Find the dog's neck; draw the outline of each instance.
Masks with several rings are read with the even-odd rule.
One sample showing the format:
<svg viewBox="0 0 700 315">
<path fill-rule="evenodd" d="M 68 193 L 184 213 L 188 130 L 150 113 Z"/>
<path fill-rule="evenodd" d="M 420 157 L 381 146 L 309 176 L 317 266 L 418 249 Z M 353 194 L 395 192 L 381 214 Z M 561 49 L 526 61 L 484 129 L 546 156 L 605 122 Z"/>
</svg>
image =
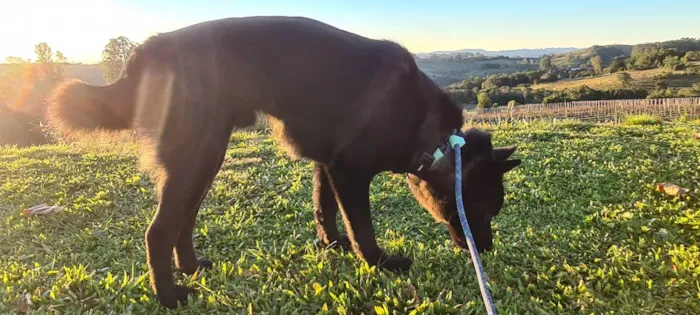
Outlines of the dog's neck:
<svg viewBox="0 0 700 315">
<path fill-rule="evenodd" d="M 432 156 L 435 151 L 438 147 L 446 145 L 446 139 L 456 130 L 460 130 L 463 124 L 462 111 L 450 102 L 438 102 L 435 106 L 431 106 L 427 112 L 425 118 L 421 124 L 417 133 L 416 138 L 417 143 L 414 150 L 410 155 L 410 164 L 406 173 L 411 174 L 420 178 L 423 178 L 431 171 L 427 168 L 430 161 L 428 156 Z"/>
</svg>

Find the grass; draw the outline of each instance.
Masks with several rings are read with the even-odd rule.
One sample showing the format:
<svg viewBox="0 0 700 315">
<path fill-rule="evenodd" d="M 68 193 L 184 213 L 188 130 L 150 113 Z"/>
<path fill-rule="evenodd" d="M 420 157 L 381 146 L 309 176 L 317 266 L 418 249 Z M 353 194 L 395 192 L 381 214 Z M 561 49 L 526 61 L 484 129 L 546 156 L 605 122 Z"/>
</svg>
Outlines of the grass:
<svg viewBox="0 0 700 315">
<path fill-rule="evenodd" d="M 560 90 L 571 88 L 579 88 L 585 85 L 590 88 L 602 90 L 626 88 L 640 88 L 648 90 L 652 90 L 656 89 L 656 83 L 660 79 L 654 78 L 669 70 L 658 68 L 656 69 L 633 71 L 627 71 L 631 77 L 631 82 L 626 87 L 621 83 L 616 74 L 608 74 L 598 77 L 563 80 L 555 82 L 533 85 L 533 89 Z M 665 81 L 670 88 L 677 88 L 690 87 L 694 83 L 700 82 L 700 77 L 695 75 L 679 75 L 682 73 L 677 71 L 669 77 L 660 80 Z"/>
<path fill-rule="evenodd" d="M 629 125 L 656 125 L 660 123 L 660 119 L 659 118 L 652 115 L 646 114 L 640 114 L 636 115 L 630 115 L 624 118 L 624 124 Z"/>
<path fill-rule="evenodd" d="M 491 129 L 496 145 L 518 144 L 523 165 L 506 177 L 507 200 L 501 214 L 495 220 L 495 249 L 482 257 L 498 310 L 503 314 L 581 313 L 700 314 L 700 208 L 697 200 L 700 177 L 700 142 L 691 137 L 698 127 L 672 124 L 665 127 L 581 124 L 572 120 L 557 125 L 538 123 L 506 125 Z M 409 256 L 416 262 L 409 274 L 397 275 L 367 267 L 353 254 L 315 249 L 311 197 L 311 165 L 304 161 L 291 161 L 275 147 L 265 131 L 234 133 L 227 158 L 200 212 L 194 240 L 200 254 L 215 261 L 214 269 L 189 277 L 176 273 L 176 281 L 197 288 L 197 295 L 178 313 L 335 314 L 480 314 L 484 311 L 468 253 L 457 250 L 448 239 L 446 228 L 436 225 L 412 198 L 401 176 L 380 175 L 373 183 L 371 202 L 380 245 L 392 253 Z M 29 294 L 32 304 L 28 309 L 37 313 L 155 313 L 159 307 L 147 285 L 143 235 L 155 208 L 151 182 L 136 170 L 136 152 L 132 145 L 51 145 L 20 149 L 5 146 L 0 151 L 0 314 L 14 313 Z M 45 202 L 68 206 L 63 212 L 50 217 L 22 217 L 22 208 Z M 693 197 L 668 197 L 655 191 L 656 182 L 671 182 L 691 189 Z"/>
</svg>

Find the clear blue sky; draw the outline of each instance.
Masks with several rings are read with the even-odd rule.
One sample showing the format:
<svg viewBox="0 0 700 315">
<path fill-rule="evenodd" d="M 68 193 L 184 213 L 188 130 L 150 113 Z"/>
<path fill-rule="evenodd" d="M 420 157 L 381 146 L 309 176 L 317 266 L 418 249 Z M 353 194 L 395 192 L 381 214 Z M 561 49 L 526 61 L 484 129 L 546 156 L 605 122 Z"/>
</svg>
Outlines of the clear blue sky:
<svg viewBox="0 0 700 315">
<path fill-rule="evenodd" d="M 156 32 L 170 30 L 205 20 L 235 16 L 262 15 L 291 15 L 311 17 L 350 31 L 374 38 L 387 38 L 401 43 L 414 52 L 468 48 L 481 48 L 491 50 L 554 47 L 585 47 L 595 44 L 621 43 L 626 44 L 674 39 L 682 37 L 700 37 L 700 0 L 580 1 L 432 1 L 360 0 L 352 1 L 314 0 L 302 1 L 262 0 L 255 1 L 215 0 L 198 2 L 194 0 L 67 0 L 56 2 L 52 0 L 34 0 L 31 9 L 17 0 L 2 5 L 4 13 L 0 13 L 0 34 L 8 45 L 0 50 L 0 59 L 9 56 L 32 56 L 33 44 L 45 40 L 55 50 L 62 50 L 69 59 L 76 61 L 95 61 L 109 38 L 124 34 L 137 42 Z"/>
</svg>

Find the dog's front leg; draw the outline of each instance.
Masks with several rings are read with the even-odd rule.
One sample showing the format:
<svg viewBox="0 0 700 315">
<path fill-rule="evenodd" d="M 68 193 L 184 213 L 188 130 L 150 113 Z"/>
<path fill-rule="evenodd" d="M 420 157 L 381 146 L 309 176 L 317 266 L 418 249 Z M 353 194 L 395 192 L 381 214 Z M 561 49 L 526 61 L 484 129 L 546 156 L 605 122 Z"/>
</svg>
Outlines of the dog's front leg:
<svg viewBox="0 0 700 315">
<path fill-rule="evenodd" d="M 327 171 L 336 197 L 342 213 L 345 226 L 354 252 L 369 264 L 385 269 L 398 272 L 407 271 L 413 262 L 407 258 L 389 255 L 377 245 L 376 239 L 370 212 L 369 191 L 371 181 L 374 175 L 361 172 L 328 167 Z"/>
</svg>

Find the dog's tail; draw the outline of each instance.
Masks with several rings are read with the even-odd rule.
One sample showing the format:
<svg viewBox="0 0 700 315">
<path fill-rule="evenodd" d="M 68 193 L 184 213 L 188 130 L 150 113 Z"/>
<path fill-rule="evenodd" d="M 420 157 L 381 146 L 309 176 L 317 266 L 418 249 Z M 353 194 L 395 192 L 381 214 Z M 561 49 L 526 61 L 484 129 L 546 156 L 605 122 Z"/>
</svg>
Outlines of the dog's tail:
<svg viewBox="0 0 700 315">
<path fill-rule="evenodd" d="M 136 93 L 144 65 L 144 58 L 141 47 L 137 47 L 132 54 L 123 69 L 118 80 L 110 85 L 102 86 L 96 86 L 87 84 L 78 80 L 72 80 L 62 83 L 54 89 L 48 99 L 48 104 L 46 112 L 46 117 L 50 126 L 63 134 L 82 131 L 90 131 L 99 129 L 117 131 L 131 128 L 134 120 L 136 103 Z"/>
</svg>

